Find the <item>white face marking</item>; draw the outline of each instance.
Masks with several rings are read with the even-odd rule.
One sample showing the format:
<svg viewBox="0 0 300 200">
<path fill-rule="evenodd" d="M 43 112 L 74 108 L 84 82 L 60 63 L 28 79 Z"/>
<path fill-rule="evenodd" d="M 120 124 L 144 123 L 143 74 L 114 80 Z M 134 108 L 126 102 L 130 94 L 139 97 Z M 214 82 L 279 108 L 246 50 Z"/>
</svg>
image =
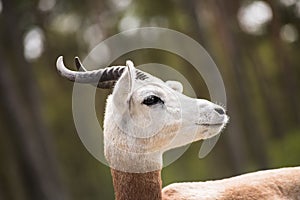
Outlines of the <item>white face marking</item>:
<svg viewBox="0 0 300 200">
<path fill-rule="evenodd" d="M 161 154 L 167 150 L 178 147 L 203 139 L 209 138 L 219 133 L 223 128 L 227 122 L 228 118 L 223 108 L 204 99 L 196 99 L 185 96 L 182 92 L 182 85 L 178 82 L 168 82 L 166 83 L 161 80 L 146 73 L 147 79 L 141 80 L 136 78 L 136 69 L 130 65 L 117 82 L 112 95 L 108 98 L 104 124 L 104 140 L 106 147 L 116 148 L 120 151 L 126 152 L 126 156 L 133 157 L 137 153 L 147 154 L 151 155 L 157 151 Z"/>
</svg>

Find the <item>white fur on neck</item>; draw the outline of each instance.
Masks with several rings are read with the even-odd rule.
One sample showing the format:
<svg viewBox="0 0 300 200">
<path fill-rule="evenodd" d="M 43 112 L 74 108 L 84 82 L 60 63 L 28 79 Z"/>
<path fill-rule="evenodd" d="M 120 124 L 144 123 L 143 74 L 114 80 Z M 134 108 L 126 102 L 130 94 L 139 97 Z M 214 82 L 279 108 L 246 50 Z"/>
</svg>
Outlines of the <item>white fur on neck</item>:
<svg viewBox="0 0 300 200">
<path fill-rule="evenodd" d="M 112 96 L 110 95 L 107 100 L 107 104 L 105 117 L 104 122 L 104 144 L 105 156 L 109 163 L 111 168 L 121 171 L 126 172 L 136 173 L 141 172 L 141 173 L 158 170 L 162 169 L 162 151 L 148 151 L 148 145 L 152 143 L 157 144 L 155 138 L 140 138 L 132 137 L 125 133 L 119 128 L 118 122 L 114 121 L 107 121 L 115 117 L 115 109 L 111 107 Z"/>
<path fill-rule="evenodd" d="M 162 153 L 160 152 L 146 153 L 136 153 L 128 151 L 121 150 L 115 147 L 114 144 L 106 144 L 105 148 L 105 152 L 106 158 L 107 158 L 111 168 L 115 169 L 119 171 L 127 172 L 132 173 L 143 173 L 152 171 L 161 170 L 162 168 Z"/>
</svg>

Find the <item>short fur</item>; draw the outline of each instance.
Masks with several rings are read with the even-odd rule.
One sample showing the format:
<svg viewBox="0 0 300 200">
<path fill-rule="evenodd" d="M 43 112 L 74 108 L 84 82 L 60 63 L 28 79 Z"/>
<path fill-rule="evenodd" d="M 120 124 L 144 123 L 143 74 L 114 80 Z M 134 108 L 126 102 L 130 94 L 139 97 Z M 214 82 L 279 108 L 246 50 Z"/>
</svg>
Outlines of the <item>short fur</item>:
<svg viewBox="0 0 300 200">
<path fill-rule="evenodd" d="M 144 173 L 132 173 L 124 172 L 112 169 L 111 170 L 113 179 L 113 183 L 115 191 L 115 198 L 119 200 L 162 200 L 161 193 L 161 188 L 162 186 L 160 170 Z"/>
<path fill-rule="evenodd" d="M 179 183 L 175 183 L 165 187 L 162 191 L 163 200 L 186 200 L 184 199 L 193 200 L 300 200 L 300 167 L 290 167 L 292 168 L 287 168 L 268 170 L 255 172 L 221 180 L 201 182 Z"/>
<path fill-rule="evenodd" d="M 127 68 L 120 66 L 102 70 L 87 72 L 81 64 L 77 61 L 77 68 L 82 68 L 81 72 L 74 72 L 69 70 L 64 66 L 62 56 L 57 59 L 57 68 L 61 75 L 73 81 L 79 80 L 83 83 L 87 83 L 103 78 L 110 83 L 117 80 L 106 80 L 110 76 L 115 78 L 121 76 L 117 81 L 112 95 L 107 99 L 107 103 L 104 124 L 104 145 L 105 155 L 111 168 L 116 199 L 121 200 L 195 200 L 273 200 L 281 199 L 286 200 L 300 200 L 300 167 L 280 169 L 256 172 L 222 180 L 193 183 L 177 183 L 169 185 L 161 191 L 161 182 L 160 173 L 162 166 L 162 156 L 165 151 L 203 139 L 209 138 L 219 133 L 229 120 L 223 108 L 207 100 L 190 98 L 182 94 L 182 83 L 171 81 L 165 82 L 144 72 L 136 70 L 131 60 L 126 62 Z M 144 99 L 153 95 L 161 99 L 159 104 L 151 106 L 143 104 Z M 99 82 L 98 87 L 106 88 Z"/>
</svg>

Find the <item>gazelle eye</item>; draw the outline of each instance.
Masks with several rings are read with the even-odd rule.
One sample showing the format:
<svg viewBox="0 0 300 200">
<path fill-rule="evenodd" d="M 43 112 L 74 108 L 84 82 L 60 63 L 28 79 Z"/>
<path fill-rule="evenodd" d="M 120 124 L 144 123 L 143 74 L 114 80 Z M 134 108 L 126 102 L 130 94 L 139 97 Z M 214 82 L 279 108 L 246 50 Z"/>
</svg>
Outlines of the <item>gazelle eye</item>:
<svg viewBox="0 0 300 200">
<path fill-rule="evenodd" d="M 153 95 L 152 95 L 147 97 L 143 100 L 142 104 L 144 104 L 148 106 L 154 105 L 160 103 L 164 104 L 163 103 L 165 102 L 158 97 Z"/>
</svg>

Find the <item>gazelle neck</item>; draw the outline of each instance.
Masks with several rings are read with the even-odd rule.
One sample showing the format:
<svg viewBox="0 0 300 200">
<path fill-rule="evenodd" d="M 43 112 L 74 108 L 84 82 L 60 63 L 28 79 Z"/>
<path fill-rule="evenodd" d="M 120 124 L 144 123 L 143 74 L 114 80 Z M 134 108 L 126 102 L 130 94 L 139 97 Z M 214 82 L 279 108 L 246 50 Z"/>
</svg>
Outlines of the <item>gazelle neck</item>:
<svg viewBox="0 0 300 200">
<path fill-rule="evenodd" d="M 113 113 L 108 109 L 106 116 L 104 131 L 104 151 L 106 159 L 110 165 L 116 200 L 162 200 L 161 193 L 162 186 L 161 179 L 161 171 L 163 163 L 162 158 L 163 150 L 152 148 L 152 146 L 156 146 L 159 142 L 155 136 L 148 138 L 142 138 L 134 137 L 129 134 L 124 133 L 118 124 L 107 120 L 113 118 Z"/>
<path fill-rule="evenodd" d="M 132 173 L 124 172 L 113 169 L 111 169 L 113 179 L 113 183 L 115 192 L 115 199 L 118 200 L 162 200 L 161 192 L 162 188 L 161 175 L 161 171 L 159 170 L 150 172 L 142 173 Z"/>
<path fill-rule="evenodd" d="M 110 165 L 114 188 L 116 200 L 162 200 L 161 194 L 162 186 L 161 179 L 162 157 L 162 153 L 158 152 L 155 152 L 144 154 L 129 152 L 116 148 L 116 146 L 112 145 L 106 143 L 105 147 L 105 151 L 106 157 Z"/>
</svg>

